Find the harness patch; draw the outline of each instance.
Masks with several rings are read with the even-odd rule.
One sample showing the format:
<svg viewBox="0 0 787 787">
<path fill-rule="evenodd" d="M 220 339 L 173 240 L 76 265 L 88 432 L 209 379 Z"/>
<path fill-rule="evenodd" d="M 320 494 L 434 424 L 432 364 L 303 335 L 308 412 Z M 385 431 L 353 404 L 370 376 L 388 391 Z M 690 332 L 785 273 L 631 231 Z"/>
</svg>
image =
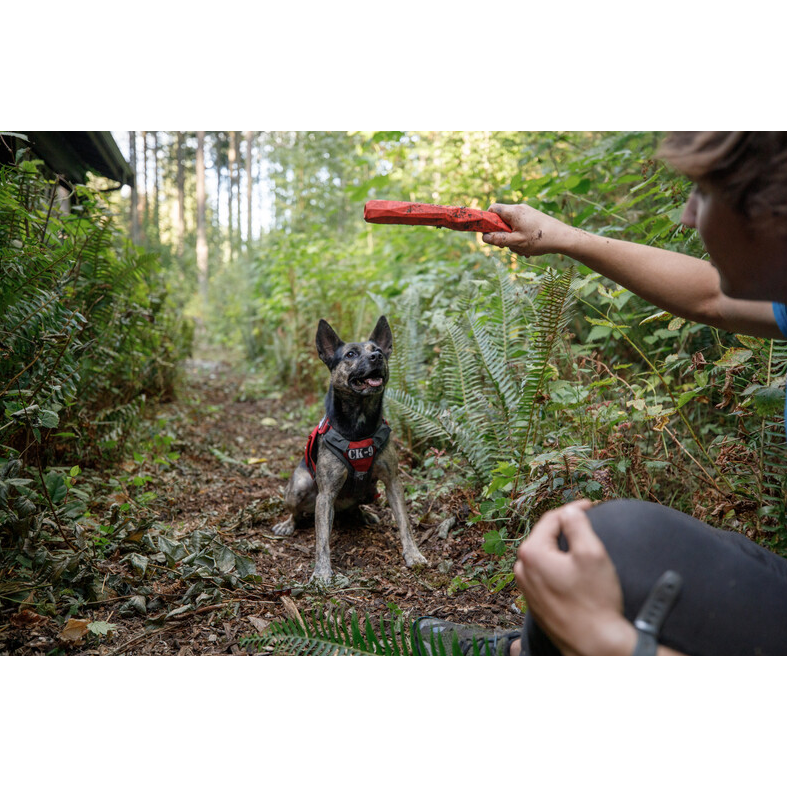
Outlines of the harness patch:
<svg viewBox="0 0 787 787">
<path fill-rule="evenodd" d="M 305 463 L 312 477 L 315 478 L 318 451 L 319 445 L 318 436 L 323 435 L 325 445 L 347 465 L 352 477 L 356 482 L 364 480 L 367 474 L 371 469 L 377 454 L 384 448 L 390 435 L 391 430 L 387 423 L 383 422 L 371 437 L 358 441 L 348 441 L 332 428 L 326 415 L 311 434 L 308 440 L 305 451 Z"/>
</svg>

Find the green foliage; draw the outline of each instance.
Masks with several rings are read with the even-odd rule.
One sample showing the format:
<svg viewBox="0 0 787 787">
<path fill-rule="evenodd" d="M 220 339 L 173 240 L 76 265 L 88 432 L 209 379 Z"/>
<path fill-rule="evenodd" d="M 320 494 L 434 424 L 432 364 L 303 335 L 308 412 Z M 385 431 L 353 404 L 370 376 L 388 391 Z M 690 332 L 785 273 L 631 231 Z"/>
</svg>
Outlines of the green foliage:
<svg viewBox="0 0 787 787">
<path fill-rule="evenodd" d="M 0 470 L 0 544 L 3 549 L 2 570 L 35 583 L 40 577 L 87 594 L 95 575 L 91 541 L 85 517 L 90 499 L 90 485 L 79 477 L 82 469 L 121 446 L 149 397 L 171 396 L 177 376 L 177 364 L 188 350 L 189 336 L 162 284 L 158 258 L 130 247 L 114 227 L 113 217 L 98 193 L 82 185 L 74 188 L 70 213 L 59 210 L 58 184 L 40 173 L 40 162 L 25 160 L 21 150 L 17 166 L 0 167 Z"/>
<path fill-rule="evenodd" d="M 176 364 L 188 346 L 188 336 L 176 313 L 169 308 L 166 292 L 159 286 L 157 260 L 124 244 L 113 228 L 111 215 L 94 192 L 78 186 L 73 198 L 79 200 L 70 213 L 62 214 L 55 208 L 56 185 L 40 176 L 35 162 L 22 162 L 19 166 L 0 169 L 0 262 L 3 278 L 0 294 L 0 333 L 3 351 L 0 357 L 0 405 L 3 409 L 2 438 L 7 447 L 18 452 L 27 449 L 31 438 L 38 443 L 78 441 L 81 454 L 116 445 L 147 395 L 171 395 L 177 372 Z"/>
<path fill-rule="evenodd" d="M 536 426 L 542 418 L 541 397 L 552 372 L 550 363 L 562 340 L 569 314 L 573 267 L 560 274 L 548 270 L 537 276 L 522 276 L 498 264 L 491 282 L 477 281 L 467 300 L 472 306 L 440 322 L 441 334 L 438 359 L 430 376 L 430 385 L 421 397 L 393 389 L 387 395 L 399 420 L 410 424 L 421 437 L 446 440 L 465 457 L 480 482 L 488 483 L 495 468 L 506 461 L 519 464 L 524 453 L 533 446 L 538 431 Z"/>
<path fill-rule="evenodd" d="M 374 624 L 367 613 L 361 625 L 355 610 L 351 610 L 348 622 L 344 616 L 317 611 L 313 612 L 308 622 L 299 614 L 282 622 L 273 622 L 263 634 L 247 637 L 240 643 L 243 647 L 263 651 L 270 655 L 315 656 L 411 656 L 416 655 L 463 656 L 455 636 L 449 649 L 441 639 L 432 636 L 428 648 L 424 648 L 420 632 L 413 633 L 400 615 L 394 614 L 387 619 L 382 617 Z M 478 645 L 474 643 L 473 651 L 467 655 L 480 655 Z"/>
</svg>

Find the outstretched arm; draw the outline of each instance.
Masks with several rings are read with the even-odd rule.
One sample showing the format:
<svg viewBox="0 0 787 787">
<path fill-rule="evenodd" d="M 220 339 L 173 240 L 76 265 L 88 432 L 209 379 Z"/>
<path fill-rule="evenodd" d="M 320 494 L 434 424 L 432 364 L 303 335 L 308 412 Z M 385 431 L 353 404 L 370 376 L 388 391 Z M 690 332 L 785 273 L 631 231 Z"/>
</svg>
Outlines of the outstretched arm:
<svg viewBox="0 0 787 787">
<path fill-rule="evenodd" d="M 483 241 L 496 246 L 510 248 L 513 252 L 527 257 L 550 253 L 563 254 L 584 264 L 657 306 L 677 316 L 729 331 L 768 338 L 784 338 L 774 319 L 771 302 L 733 299 L 721 292 L 718 273 L 709 262 L 682 254 L 640 244 L 597 236 L 570 226 L 527 205 L 509 205 L 495 204 L 489 209 L 499 215 L 513 229 L 513 233 L 497 232 L 483 234 Z"/>
</svg>

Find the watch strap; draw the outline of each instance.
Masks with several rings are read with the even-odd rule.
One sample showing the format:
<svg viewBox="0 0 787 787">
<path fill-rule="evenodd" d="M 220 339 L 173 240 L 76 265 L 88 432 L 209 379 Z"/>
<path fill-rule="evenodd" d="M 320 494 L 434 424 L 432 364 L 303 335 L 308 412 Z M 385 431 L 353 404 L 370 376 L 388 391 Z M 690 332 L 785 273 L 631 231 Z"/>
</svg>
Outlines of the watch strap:
<svg viewBox="0 0 787 787">
<path fill-rule="evenodd" d="M 657 639 L 665 620 L 677 601 L 682 585 L 682 579 L 678 573 L 672 570 L 667 570 L 654 584 L 634 621 L 634 625 L 638 634 L 637 644 L 632 655 L 656 655 L 657 645 Z"/>
</svg>

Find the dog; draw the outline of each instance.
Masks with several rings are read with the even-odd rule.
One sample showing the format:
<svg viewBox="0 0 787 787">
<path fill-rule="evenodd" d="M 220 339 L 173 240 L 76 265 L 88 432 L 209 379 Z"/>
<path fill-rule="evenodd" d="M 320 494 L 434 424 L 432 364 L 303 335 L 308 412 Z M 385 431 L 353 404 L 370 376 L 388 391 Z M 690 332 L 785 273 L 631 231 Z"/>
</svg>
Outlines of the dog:
<svg viewBox="0 0 787 787">
<path fill-rule="evenodd" d="M 381 316 L 367 342 L 345 343 L 325 320 L 320 320 L 316 335 L 317 353 L 330 371 L 330 383 L 325 400 L 325 416 L 310 437 L 303 458 L 291 476 L 285 491 L 285 504 L 290 517 L 271 528 L 276 535 L 289 536 L 302 521 L 313 514 L 316 534 L 315 566 L 309 582 L 329 583 L 333 575 L 329 543 L 335 512 L 355 508 L 375 499 L 377 481 L 382 481 L 399 531 L 405 563 L 408 567 L 428 563 L 414 541 L 398 471 L 398 461 L 390 430 L 383 417 L 383 397 L 389 375 L 388 361 L 393 349 L 393 336 L 386 317 Z"/>
</svg>

